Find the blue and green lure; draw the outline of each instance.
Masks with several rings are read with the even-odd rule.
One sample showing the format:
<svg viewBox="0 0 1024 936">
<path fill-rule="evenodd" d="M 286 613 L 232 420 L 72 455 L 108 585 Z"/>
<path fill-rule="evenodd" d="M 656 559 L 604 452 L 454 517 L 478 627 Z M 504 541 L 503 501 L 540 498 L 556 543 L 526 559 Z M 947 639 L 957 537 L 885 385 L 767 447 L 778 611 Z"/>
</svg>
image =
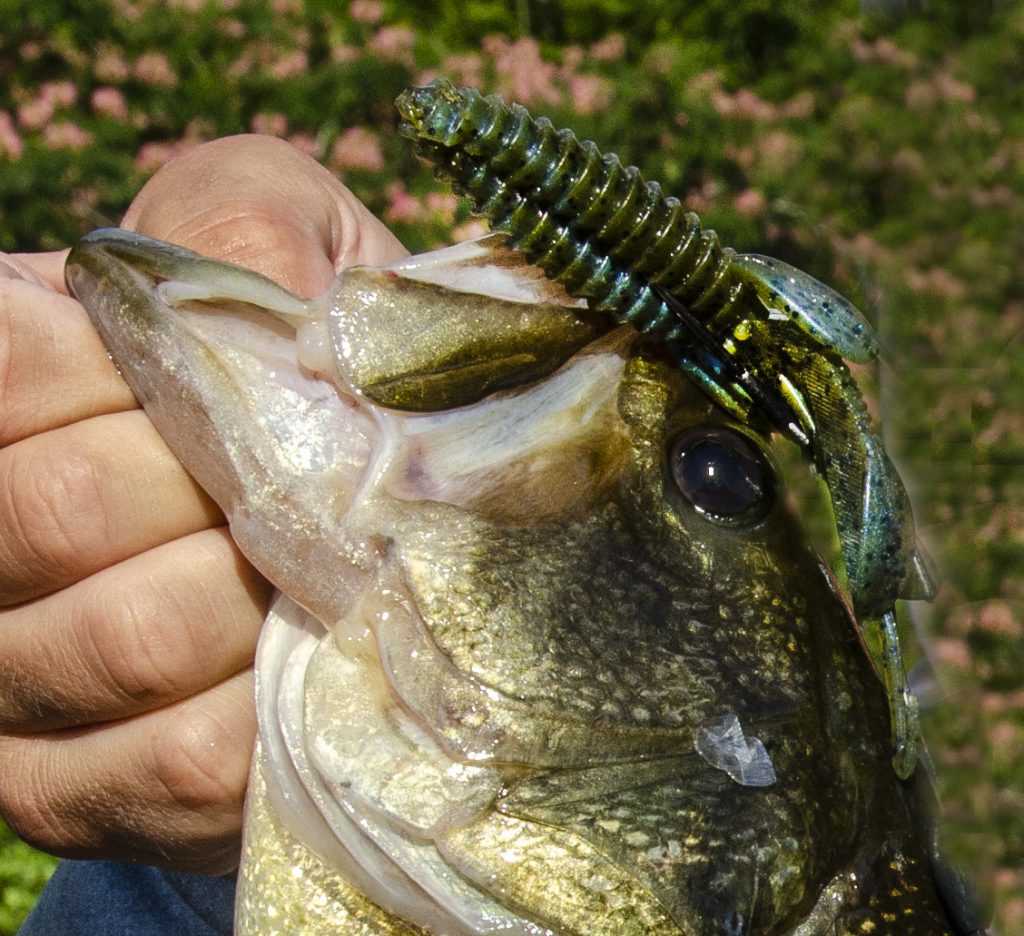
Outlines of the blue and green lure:
<svg viewBox="0 0 1024 936">
<path fill-rule="evenodd" d="M 714 231 L 702 229 L 699 218 L 630 167 L 542 117 L 535 120 L 525 108 L 440 79 L 425 87 L 406 90 L 397 100 L 402 132 L 416 141 L 418 151 L 511 245 L 574 296 L 586 298 L 591 307 L 662 342 L 686 374 L 736 419 L 782 432 L 801 446 L 824 479 L 831 498 L 854 609 L 861 624 L 870 620 L 879 629 L 880 667 L 889 697 L 896 773 L 903 779 L 912 773 L 918 758 L 917 709 L 908 684 L 896 629 L 895 600 L 930 598 L 933 592 L 917 542 L 910 502 L 845 361 L 868 362 L 878 357 L 878 345 L 869 324 L 855 307 L 825 284 L 781 261 L 722 248 Z"/>
</svg>

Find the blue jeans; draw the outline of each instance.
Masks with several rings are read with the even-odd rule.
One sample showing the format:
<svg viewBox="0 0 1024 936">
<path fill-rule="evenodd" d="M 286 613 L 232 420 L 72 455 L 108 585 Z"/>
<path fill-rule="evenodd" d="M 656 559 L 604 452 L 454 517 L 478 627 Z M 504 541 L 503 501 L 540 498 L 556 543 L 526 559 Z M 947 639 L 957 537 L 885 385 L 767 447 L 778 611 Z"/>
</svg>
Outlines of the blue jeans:
<svg viewBox="0 0 1024 936">
<path fill-rule="evenodd" d="M 62 860 L 33 911 L 18 932 L 18 936 L 222 936 L 229 936 L 232 930 L 235 876 L 215 877 L 171 872 L 146 866 L 115 862 Z"/>
</svg>

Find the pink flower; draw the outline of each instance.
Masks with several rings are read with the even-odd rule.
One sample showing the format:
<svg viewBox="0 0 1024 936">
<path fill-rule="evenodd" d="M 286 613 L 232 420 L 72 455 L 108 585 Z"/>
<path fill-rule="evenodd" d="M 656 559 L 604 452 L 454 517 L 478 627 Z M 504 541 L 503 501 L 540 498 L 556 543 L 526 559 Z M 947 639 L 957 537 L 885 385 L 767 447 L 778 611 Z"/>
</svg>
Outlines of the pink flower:
<svg viewBox="0 0 1024 936">
<path fill-rule="evenodd" d="M 737 212 L 747 218 L 753 218 L 763 215 L 767 207 L 767 200 L 761 192 L 752 188 L 748 188 L 734 197 L 733 205 Z"/>
<path fill-rule="evenodd" d="M 708 179 L 698 188 L 691 189 L 685 196 L 684 203 L 688 210 L 692 210 L 698 213 L 705 213 L 714 207 L 721 192 L 721 185 L 716 179 Z"/>
<path fill-rule="evenodd" d="M 231 17 L 226 17 L 219 20 L 216 25 L 218 32 L 226 38 L 238 40 L 243 38 L 246 33 L 246 26 L 241 20 Z"/>
<path fill-rule="evenodd" d="M 56 108 L 53 101 L 40 97 L 19 106 L 17 113 L 18 123 L 23 127 L 29 129 L 37 129 L 47 124 L 51 119 Z"/>
<path fill-rule="evenodd" d="M 933 77 L 934 84 L 940 96 L 945 99 L 967 103 L 973 103 L 976 97 L 976 92 L 973 86 L 958 80 L 947 72 L 937 72 Z"/>
<path fill-rule="evenodd" d="M 988 737 L 994 751 L 1006 760 L 1012 762 L 1023 746 L 1021 729 L 1009 720 L 1000 720 L 989 726 L 988 731 Z"/>
<path fill-rule="evenodd" d="M 120 49 L 107 44 L 99 44 L 95 57 L 94 74 L 99 81 L 110 83 L 117 83 L 126 80 L 130 73 L 129 67 Z"/>
<path fill-rule="evenodd" d="M 341 134 L 333 145 L 330 158 L 331 164 L 342 170 L 357 170 L 378 171 L 384 168 L 385 160 L 378 136 L 370 130 L 360 127 L 353 127 Z"/>
<path fill-rule="evenodd" d="M 739 146 L 731 142 L 725 144 L 723 148 L 724 154 L 745 169 L 749 170 L 753 167 L 755 160 L 755 153 L 752 147 L 748 146 Z"/>
<path fill-rule="evenodd" d="M 232 77 L 241 77 L 246 76 L 252 73 L 256 57 L 256 50 L 253 44 L 247 44 L 243 49 L 239 56 L 228 68 L 228 74 Z"/>
<path fill-rule="evenodd" d="M 976 187 L 972 188 L 969 195 L 971 204 L 977 208 L 987 208 L 1008 209 L 1015 204 L 1017 197 L 1016 192 L 1010 187 L 1003 185 L 998 185 L 987 189 Z"/>
<path fill-rule="evenodd" d="M 289 143 L 298 150 L 314 159 L 319 159 L 322 154 L 320 145 L 314 137 L 307 133 L 294 133 L 287 138 Z"/>
<path fill-rule="evenodd" d="M 18 133 L 10 116 L 6 111 L 0 111 L 0 154 L 5 154 L 13 161 L 20 158 L 24 149 L 24 142 Z"/>
<path fill-rule="evenodd" d="M 774 120 L 779 115 L 775 106 L 761 98 L 751 90 L 742 88 L 734 94 L 730 94 L 719 86 L 717 82 L 709 87 L 712 107 L 724 117 L 730 118 L 734 117 L 749 120 Z M 691 86 L 696 87 L 695 83 L 691 81 Z"/>
<path fill-rule="evenodd" d="M 609 105 L 612 99 L 612 90 L 608 81 L 598 75 L 576 74 L 570 78 L 569 89 L 573 107 L 579 114 L 592 114 L 604 109 Z"/>
<path fill-rule="evenodd" d="M 967 287 L 965 283 L 956 277 L 943 267 L 936 266 L 926 271 L 911 268 L 906 271 L 906 280 L 911 289 L 920 293 L 927 293 L 954 300 L 961 299 L 967 294 Z"/>
<path fill-rule="evenodd" d="M 451 233 L 453 242 L 456 243 L 481 237 L 488 233 L 489 229 L 485 221 L 478 218 L 474 218 L 453 229 Z"/>
<path fill-rule="evenodd" d="M 178 79 L 172 68 L 168 59 L 162 52 L 148 52 L 139 57 L 136 61 L 133 70 L 135 77 L 148 84 L 163 87 L 176 87 Z"/>
<path fill-rule="evenodd" d="M 850 43 L 851 53 L 856 60 L 863 62 L 889 64 L 905 68 L 913 68 L 917 63 L 917 57 L 912 53 L 902 49 L 889 39 L 884 37 L 878 39 L 871 43 L 866 42 L 858 35 L 854 35 Z"/>
<path fill-rule="evenodd" d="M 734 116 L 736 109 L 735 101 L 732 95 L 720 88 L 713 88 L 711 91 L 711 103 L 714 110 L 722 116 L 727 118 Z"/>
<path fill-rule="evenodd" d="M 799 139 L 781 130 L 776 130 L 766 134 L 759 139 L 757 145 L 762 165 L 769 171 L 780 174 L 789 170 L 800 158 L 802 151 L 802 144 Z"/>
<path fill-rule="evenodd" d="M 1024 925 L 1024 897 L 1014 895 L 1020 893 L 1024 883 L 1023 876 L 1017 871 L 1011 886 L 1007 888 L 1009 893 L 1001 906 L 1001 916 L 1011 930 L 1018 925 Z"/>
<path fill-rule="evenodd" d="M 99 192 L 91 188 L 78 188 L 72 191 L 71 206 L 73 214 L 79 218 L 86 215 L 94 210 L 99 201 Z"/>
<path fill-rule="evenodd" d="M 94 90 L 90 97 L 90 104 L 95 112 L 107 115 L 119 120 L 123 120 L 127 117 L 128 111 L 125 96 L 118 90 L 111 87 L 99 87 Z"/>
<path fill-rule="evenodd" d="M 69 121 L 59 121 L 48 124 L 43 130 L 43 142 L 49 149 L 62 149 L 81 150 L 90 144 L 92 140 L 91 134 Z"/>
<path fill-rule="evenodd" d="M 939 665 L 955 669 L 969 670 L 971 666 L 971 659 L 967 645 L 963 640 L 951 638 L 934 638 L 929 645 L 931 654 Z"/>
<path fill-rule="evenodd" d="M 71 107 L 77 99 L 77 90 L 74 84 L 68 80 L 59 82 L 46 82 L 41 86 L 39 97 L 52 102 L 57 107 Z"/>
<path fill-rule="evenodd" d="M 889 251 L 869 235 L 862 232 L 855 235 L 850 245 L 850 251 L 859 261 L 867 260 L 877 263 L 882 263 L 889 255 Z"/>
<path fill-rule="evenodd" d="M 349 7 L 349 14 L 353 20 L 373 25 L 381 21 L 383 13 L 383 4 L 378 0 L 353 0 Z"/>
<path fill-rule="evenodd" d="M 454 221 L 459 199 L 453 194 L 433 191 L 428 193 L 425 200 L 427 208 L 445 224 L 449 225 Z"/>
<path fill-rule="evenodd" d="M 295 50 L 277 61 L 270 67 L 271 74 L 278 79 L 286 79 L 305 73 L 308 68 L 308 56 L 304 50 Z"/>
<path fill-rule="evenodd" d="M 442 61 L 441 72 L 457 84 L 475 87 L 480 87 L 482 83 L 482 59 L 480 55 L 475 53 L 453 54 L 448 56 Z"/>
<path fill-rule="evenodd" d="M 906 175 L 916 175 L 925 171 L 927 164 L 925 157 L 920 151 L 907 147 L 903 147 L 895 152 L 891 158 L 890 165 L 894 172 Z"/>
<path fill-rule="evenodd" d="M 585 53 L 581 46 L 575 45 L 568 45 L 563 48 L 561 54 L 561 70 L 563 74 L 570 74 L 581 66 L 585 58 Z"/>
<path fill-rule="evenodd" d="M 417 223 L 424 218 L 424 207 L 420 200 L 407 191 L 401 182 L 392 182 L 386 190 L 389 202 L 384 214 L 386 220 L 392 222 Z"/>
<path fill-rule="evenodd" d="M 141 17 L 142 13 L 140 6 L 135 0 L 113 0 L 113 6 L 116 14 L 131 22 L 135 22 Z"/>
<path fill-rule="evenodd" d="M 774 106 L 761 98 L 755 92 L 742 87 L 734 96 L 735 115 L 739 117 L 751 120 L 773 120 L 776 116 L 776 110 Z"/>
<path fill-rule="evenodd" d="M 816 102 L 814 94 L 809 90 L 804 90 L 795 95 L 783 104 L 781 110 L 782 114 L 787 117 L 800 119 L 809 117 L 813 114 Z"/>
<path fill-rule="evenodd" d="M 184 138 L 173 143 L 153 142 L 144 144 L 137 153 L 134 160 L 134 166 L 138 171 L 146 173 L 154 172 L 183 152 L 195 145 L 198 141 L 191 139 Z"/>
<path fill-rule="evenodd" d="M 288 127 L 287 118 L 283 113 L 273 112 L 275 113 L 259 113 L 254 115 L 250 123 L 250 129 L 253 133 L 273 136 L 282 138 L 286 135 Z"/>
<path fill-rule="evenodd" d="M 403 64 L 411 68 L 414 64 L 412 52 L 415 41 L 415 33 L 407 27 L 401 26 L 385 26 L 378 30 L 370 40 L 369 47 L 372 52 L 384 60 Z"/>
<path fill-rule="evenodd" d="M 172 142 L 152 142 L 143 145 L 136 154 L 134 165 L 137 170 L 148 173 L 158 169 L 177 156 L 213 136 L 214 129 L 211 123 L 203 118 L 193 118 L 186 127 L 184 134 L 179 140 Z"/>
<path fill-rule="evenodd" d="M 992 116 L 980 113 L 976 110 L 972 109 L 966 112 L 963 116 L 963 122 L 965 127 L 975 132 L 980 132 L 992 137 L 999 137 L 1002 133 L 1002 128 L 999 120 Z"/>
<path fill-rule="evenodd" d="M 532 104 L 557 104 L 561 102 L 561 95 L 553 84 L 558 70 L 554 64 L 543 61 L 537 41 L 531 38 L 523 38 L 510 43 L 502 37 L 491 36 L 484 39 L 483 44 L 484 50 L 493 57 L 500 89 L 507 97 L 528 106 Z"/>
<path fill-rule="evenodd" d="M 589 50 L 591 58 L 600 61 L 615 61 L 621 59 L 626 50 L 626 41 L 624 35 L 620 33 L 613 33 L 594 43 Z"/>
<path fill-rule="evenodd" d="M 721 87 L 721 76 L 718 71 L 711 69 L 697 75 L 686 84 L 686 92 L 688 96 L 700 96 L 704 94 L 712 94 Z"/>
<path fill-rule="evenodd" d="M 361 54 L 361 50 L 354 45 L 346 44 L 340 44 L 332 48 L 331 53 L 331 58 L 333 62 L 341 64 L 351 62 L 357 60 Z"/>
<path fill-rule="evenodd" d="M 145 173 L 155 172 L 169 161 L 174 154 L 171 144 L 155 142 L 144 143 L 138 151 L 134 159 L 134 166 L 136 170 Z"/>
</svg>

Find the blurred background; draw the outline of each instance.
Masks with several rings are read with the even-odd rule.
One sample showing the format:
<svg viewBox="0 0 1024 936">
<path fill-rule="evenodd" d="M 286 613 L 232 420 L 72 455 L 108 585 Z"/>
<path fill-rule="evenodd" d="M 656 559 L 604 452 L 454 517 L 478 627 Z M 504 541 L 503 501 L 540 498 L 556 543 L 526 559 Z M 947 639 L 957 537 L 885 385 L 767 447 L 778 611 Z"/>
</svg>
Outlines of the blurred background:
<svg viewBox="0 0 1024 936">
<path fill-rule="evenodd" d="M 8 0 L 0 5 L 0 251 L 54 249 L 119 216 L 145 180 L 172 156 L 204 140 L 244 131 L 282 136 L 335 171 L 415 252 L 474 235 L 484 229 L 416 160 L 396 130 L 393 97 L 440 74 L 517 101 L 617 153 L 678 197 L 733 247 L 783 258 L 827 281 L 866 310 L 888 351 L 888 365 L 860 373 L 886 418 L 886 438 L 913 491 L 920 528 L 942 571 L 938 600 L 906 617 L 917 660 L 926 657 L 926 731 L 939 774 L 953 856 L 976 874 L 993 903 L 999 933 L 1024 933 L 1024 247 L 1024 0 L 645 0 L 353 0 L 348 4 L 323 0 Z M 0 934 L 13 933 L 52 868 L 52 859 L 29 850 L 0 825 Z"/>
</svg>

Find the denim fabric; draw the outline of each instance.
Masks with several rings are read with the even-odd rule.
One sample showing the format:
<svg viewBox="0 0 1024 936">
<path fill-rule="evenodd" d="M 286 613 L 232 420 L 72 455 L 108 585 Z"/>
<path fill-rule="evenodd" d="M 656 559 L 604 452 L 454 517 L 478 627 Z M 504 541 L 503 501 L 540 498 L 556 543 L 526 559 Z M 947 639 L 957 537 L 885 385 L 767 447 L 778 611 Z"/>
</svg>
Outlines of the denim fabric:
<svg viewBox="0 0 1024 936">
<path fill-rule="evenodd" d="M 65 860 L 60 863 L 33 911 L 18 932 L 18 936 L 217 936 L 231 934 L 236 876 L 214 877 L 171 872 L 141 865 L 110 862 Z"/>
</svg>

